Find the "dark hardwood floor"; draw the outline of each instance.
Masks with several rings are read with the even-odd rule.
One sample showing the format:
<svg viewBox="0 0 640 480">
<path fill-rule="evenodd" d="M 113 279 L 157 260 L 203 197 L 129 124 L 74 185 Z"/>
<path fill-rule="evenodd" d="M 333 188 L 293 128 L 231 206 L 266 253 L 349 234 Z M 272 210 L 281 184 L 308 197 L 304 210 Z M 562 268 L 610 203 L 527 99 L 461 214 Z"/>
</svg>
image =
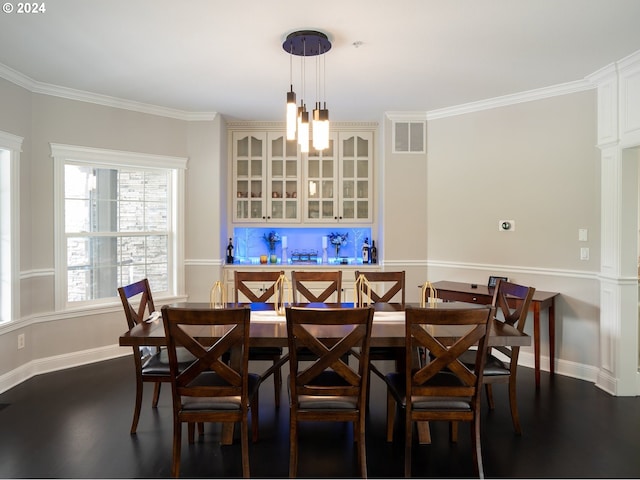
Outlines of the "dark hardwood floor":
<svg viewBox="0 0 640 480">
<path fill-rule="evenodd" d="M 158 409 L 150 407 L 152 387 L 147 385 L 137 436 L 129 434 L 134 398 L 133 360 L 126 357 L 35 377 L 0 395 L 0 478 L 141 478 L 170 477 L 172 429 L 169 385 L 164 386 Z M 532 369 L 520 368 L 519 397 L 523 436 L 514 435 L 509 414 L 506 387 L 495 386 L 496 411 L 483 410 L 483 454 L 485 475 L 489 477 L 536 478 L 640 477 L 640 398 L 611 397 L 590 383 L 559 376 L 552 383 L 544 372 L 542 389 L 536 394 Z M 352 477 L 357 473 L 351 430 L 341 425 L 307 424 L 300 432 L 300 477 Z M 278 412 L 273 407 L 272 381 L 268 380 L 260 392 L 260 441 L 249 446 L 252 477 L 288 477 L 288 410 L 286 401 Z M 473 477 L 468 430 L 462 425 L 458 444 L 450 444 L 446 424 L 432 425 L 433 444 L 426 446 L 414 445 L 413 475 L 417 477 Z M 370 477 L 399 477 L 403 475 L 403 443 L 401 429 L 396 428 L 396 442 L 385 442 L 385 389 L 379 378 L 373 378 L 367 437 L 368 472 Z M 220 426 L 206 425 L 204 436 L 194 445 L 183 444 L 181 473 L 183 477 L 239 477 L 241 473 L 239 445 L 219 446 Z"/>
</svg>

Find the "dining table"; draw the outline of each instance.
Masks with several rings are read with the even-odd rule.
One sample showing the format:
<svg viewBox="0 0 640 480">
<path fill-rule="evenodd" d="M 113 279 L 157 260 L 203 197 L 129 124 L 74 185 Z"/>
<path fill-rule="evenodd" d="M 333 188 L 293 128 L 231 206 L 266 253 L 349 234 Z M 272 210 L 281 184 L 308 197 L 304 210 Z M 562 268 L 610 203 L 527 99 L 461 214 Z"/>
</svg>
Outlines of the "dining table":
<svg viewBox="0 0 640 480">
<path fill-rule="evenodd" d="M 284 309 L 269 303 L 230 303 L 218 304 L 207 302 L 180 302 L 167 305 L 173 308 L 203 310 L 249 306 L 251 310 L 250 331 L 250 346 L 287 347 L 287 333 Z M 371 346 L 388 347 L 405 347 L 405 306 L 446 309 L 487 308 L 483 306 L 462 302 L 443 302 L 437 301 L 424 304 L 414 303 L 372 303 L 374 315 L 371 337 Z M 154 315 L 119 336 L 119 346 L 158 346 L 166 346 L 165 330 L 160 316 Z M 504 322 L 494 319 L 491 324 L 488 346 L 531 346 L 531 337 Z M 445 345 L 453 344 L 464 332 L 458 327 L 439 327 L 438 331 L 432 333 Z M 198 327 L 199 331 L 191 332 L 202 344 L 213 343 L 221 334 L 220 330 L 210 327 Z M 341 303 L 308 303 L 290 304 L 291 306 L 307 308 L 351 308 L 362 306 L 349 301 Z M 428 424 L 420 422 L 418 429 L 420 443 L 430 443 Z M 223 429 L 222 444 L 231 444 L 233 437 L 233 427 Z M 331 338 L 331 327 L 327 326 L 325 338 Z M 280 363 L 272 368 L 278 368 L 288 359 L 286 354 Z"/>
</svg>

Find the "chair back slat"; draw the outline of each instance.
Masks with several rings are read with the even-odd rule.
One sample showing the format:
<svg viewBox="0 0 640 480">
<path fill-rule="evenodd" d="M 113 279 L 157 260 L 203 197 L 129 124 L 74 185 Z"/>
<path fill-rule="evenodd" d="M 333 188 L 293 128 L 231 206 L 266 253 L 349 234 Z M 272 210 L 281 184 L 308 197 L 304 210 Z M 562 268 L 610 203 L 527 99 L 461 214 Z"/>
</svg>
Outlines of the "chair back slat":
<svg viewBox="0 0 640 480">
<path fill-rule="evenodd" d="M 174 391 L 174 400 L 180 404 L 180 396 L 202 397 L 247 396 L 247 376 L 242 372 L 247 372 L 249 335 L 250 307 L 245 307 L 218 309 L 191 309 L 163 306 L 162 311 L 168 350 L 169 361 Z M 206 327 L 219 332 L 219 337 L 210 345 L 203 345 L 195 336 L 195 327 Z M 176 348 L 183 347 L 196 358 L 185 370 L 179 372 Z M 215 375 L 218 380 L 214 385 L 198 381 L 203 376 L 211 376 Z M 231 354 L 232 361 L 227 363 L 223 356 L 227 353 Z"/>
<path fill-rule="evenodd" d="M 436 397 L 472 397 L 474 404 L 477 400 L 482 379 L 482 366 L 486 357 L 486 340 L 489 326 L 495 310 L 491 307 L 483 308 L 455 309 L 420 308 L 408 307 L 406 311 L 406 330 L 407 360 L 406 374 L 407 396 Z M 470 327 L 452 345 L 446 344 L 438 338 L 434 331 L 439 328 L 452 326 L 458 328 L 462 326 Z M 419 369 L 412 368 L 411 353 L 414 348 L 422 348 L 429 351 L 428 362 Z M 473 345 L 479 345 L 476 351 L 476 361 L 472 370 L 462 362 L 460 357 Z M 409 410 L 411 409 L 411 402 L 407 402 Z"/>
<path fill-rule="evenodd" d="M 499 279 L 494 291 L 492 303 L 497 312 L 501 312 L 505 323 L 516 327 L 521 333 L 524 329 L 526 319 L 532 299 L 535 293 L 535 287 L 528 287 L 509 282 Z"/>
<path fill-rule="evenodd" d="M 394 301 L 401 304 L 404 308 L 405 302 L 405 271 L 389 272 L 355 271 L 355 278 L 357 279 L 362 275 L 372 286 L 370 292 L 371 300 L 375 303 L 390 303 Z M 358 289 L 356 289 L 356 301 L 360 302 L 360 297 L 363 293 Z M 385 291 L 383 285 L 387 286 Z"/>
<path fill-rule="evenodd" d="M 335 395 L 359 397 L 359 402 L 363 402 L 368 373 L 368 362 L 373 314 L 373 308 L 325 308 L 319 309 L 288 307 L 286 311 L 291 374 L 290 378 L 292 401 L 295 403 L 300 395 L 336 396 Z M 336 373 L 340 378 L 340 383 L 329 385 L 315 381 L 329 370 Z M 310 364 L 305 363 L 302 369 L 297 353 L 303 348 L 308 349 L 317 356 Z M 359 350 L 358 364 L 353 366 L 344 361 L 345 355 L 355 349 Z M 317 336 L 320 327 L 328 337 L 322 338 Z M 309 360 L 305 355 L 305 361 Z"/>
<path fill-rule="evenodd" d="M 241 301 L 240 294 L 244 295 L 250 302 L 268 303 L 276 293 L 276 284 L 284 271 L 278 271 L 254 272 L 250 271 L 243 272 L 241 271 L 234 271 L 234 298 L 236 303 Z M 261 287 L 265 290 L 260 291 Z"/>
<path fill-rule="evenodd" d="M 146 278 L 131 284 L 117 288 L 124 310 L 128 325 L 130 329 L 145 319 L 145 313 L 150 314 L 155 311 L 155 308 L 148 280 Z M 140 295 L 139 304 L 135 307 L 131 300 Z"/>
<path fill-rule="evenodd" d="M 342 270 L 336 271 L 323 271 L 319 272 L 309 271 L 292 271 L 291 276 L 294 303 L 301 303 L 308 302 L 312 303 L 317 302 L 321 303 L 326 302 L 333 297 L 336 303 L 341 303 L 342 275 Z"/>
</svg>

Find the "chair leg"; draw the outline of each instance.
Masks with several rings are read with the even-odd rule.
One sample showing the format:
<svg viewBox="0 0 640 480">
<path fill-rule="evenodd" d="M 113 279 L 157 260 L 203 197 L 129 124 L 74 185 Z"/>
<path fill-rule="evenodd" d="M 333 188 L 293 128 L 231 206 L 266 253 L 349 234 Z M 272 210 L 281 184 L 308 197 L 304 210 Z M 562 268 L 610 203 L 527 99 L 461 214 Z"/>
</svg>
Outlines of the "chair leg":
<svg viewBox="0 0 640 480">
<path fill-rule="evenodd" d="M 388 390 L 387 395 L 387 426 L 386 424 L 387 430 L 387 442 L 393 442 L 393 433 L 396 411 L 396 403 L 395 399 L 392 394 Z"/>
<path fill-rule="evenodd" d="M 365 435 L 363 423 L 364 419 L 362 421 L 354 422 L 354 427 L 358 428 L 357 429 L 358 444 L 358 459 L 360 470 L 360 474 L 362 478 L 367 478 L 367 467 L 366 454 Z"/>
<path fill-rule="evenodd" d="M 249 452 L 248 431 L 248 417 L 246 413 L 241 422 L 241 452 L 242 462 L 243 478 L 250 478 Z"/>
<path fill-rule="evenodd" d="M 152 405 L 153 408 L 157 408 L 157 407 L 159 400 L 160 393 L 161 387 L 161 382 L 155 382 L 154 385 L 154 392 L 153 396 Z"/>
<path fill-rule="evenodd" d="M 450 430 L 450 441 L 453 443 L 457 443 L 458 439 L 459 423 L 458 421 L 451 421 L 449 426 Z"/>
<path fill-rule="evenodd" d="M 298 456 L 298 450 L 297 427 L 297 423 L 295 419 L 290 419 L 290 448 L 289 471 L 289 478 L 297 478 Z"/>
<path fill-rule="evenodd" d="M 515 376 L 512 374 L 510 378 L 509 385 L 509 395 L 510 407 L 513 425 L 515 430 L 518 435 L 522 435 L 522 431 L 520 423 L 517 403 L 516 386 Z"/>
<path fill-rule="evenodd" d="M 407 407 L 405 411 L 405 454 L 404 477 L 411 477 L 411 467 L 412 459 L 411 459 L 413 424 L 411 417 L 411 413 L 409 409 L 409 401 L 407 401 Z"/>
<path fill-rule="evenodd" d="M 274 389 L 275 407 L 277 410 L 280 406 L 280 401 L 282 386 L 282 377 L 281 368 L 277 368 L 274 372 L 273 377 L 274 375 Z M 274 365 L 281 360 L 278 356 L 274 361 Z"/>
<path fill-rule="evenodd" d="M 490 410 L 494 410 L 495 407 L 494 402 L 493 395 L 492 384 L 488 383 L 485 383 L 485 390 L 489 408 Z"/>
<path fill-rule="evenodd" d="M 142 379 L 138 377 L 136 380 L 136 394 L 134 412 L 130 433 L 135 434 L 137 430 L 137 426 L 139 419 L 141 410 L 143 391 L 143 384 Z"/>
<path fill-rule="evenodd" d="M 474 464 L 474 468 L 476 471 L 477 476 L 481 479 L 484 479 L 483 465 L 482 460 L 481 448 L 480 427 L 480 415 L 475 415 L 474 419 L 470 423 L 471 431 L 472 451 Z"/>
<path fill-rule="evenodd" d="M 188 426 L 188 443 L 190 444 L 194 444 L 195 442 L 195 424 L 189 421 Z"/>
<path fill-rule="evenodd" d="M 258 441 L 259 413 L 259 391 L 256 391 L 255 395 L 251 402 L 250 408 L 251 412 L 252 439 L 252 442 L 255 443 Z"/>
<path fill-rule="evenodd" d="M 174 421 L 173 448 L 172 465 L 172 477 L 177 478 L 179 475 L 180 464 L 181 448 L 181 437 L 182 425 L 180 421 L 176 418 Z"/>
<path fill-rule="evenodd" d="M 204 435 L 204 423 L 202 422 L 200 422 L 196 425 L 198 425 L 198 432 L 200 436 Z"/>
</svg>

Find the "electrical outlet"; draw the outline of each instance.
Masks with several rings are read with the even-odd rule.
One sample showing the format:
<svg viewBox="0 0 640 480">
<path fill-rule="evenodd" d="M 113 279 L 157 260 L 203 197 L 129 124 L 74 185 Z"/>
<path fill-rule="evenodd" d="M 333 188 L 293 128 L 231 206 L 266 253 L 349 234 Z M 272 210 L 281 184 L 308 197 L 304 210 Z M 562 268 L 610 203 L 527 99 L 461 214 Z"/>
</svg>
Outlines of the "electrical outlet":
<svg viewBox="0 0 640 480">
<path fill-rule="evenodd" d="M 17 338 L 18 338 L 18 349 L 23 349 L 25 346 L 25 334 L 19 334 Z"/>
</svg>

